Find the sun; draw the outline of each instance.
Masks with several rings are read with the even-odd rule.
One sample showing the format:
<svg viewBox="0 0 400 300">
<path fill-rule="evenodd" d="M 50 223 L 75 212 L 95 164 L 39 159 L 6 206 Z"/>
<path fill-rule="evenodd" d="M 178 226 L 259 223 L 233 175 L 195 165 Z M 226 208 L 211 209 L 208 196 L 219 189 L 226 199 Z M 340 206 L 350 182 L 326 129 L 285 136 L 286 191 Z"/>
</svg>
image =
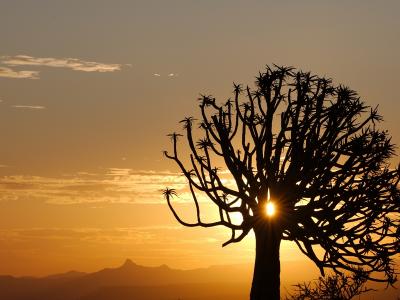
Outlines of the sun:
<svg viewBox="0 0 400 300">
<path fill-rule="evenodd" d="M 275 204 L 273 202 L 269 201 L 268 201 L 265 208 L 266 215 L 269 217 L 273 217 L 271 216 L 275 215 L 276 211 Z"/>
<path fill-rule="evenodd" d="M 268 188 L 267 195 L 267 200 L 265 208 L 265 212 L 268 217 L 272 217 L 276 212 L 275 204 L 271 201 L 271 199 L 270 191 Z"/>
</svg>

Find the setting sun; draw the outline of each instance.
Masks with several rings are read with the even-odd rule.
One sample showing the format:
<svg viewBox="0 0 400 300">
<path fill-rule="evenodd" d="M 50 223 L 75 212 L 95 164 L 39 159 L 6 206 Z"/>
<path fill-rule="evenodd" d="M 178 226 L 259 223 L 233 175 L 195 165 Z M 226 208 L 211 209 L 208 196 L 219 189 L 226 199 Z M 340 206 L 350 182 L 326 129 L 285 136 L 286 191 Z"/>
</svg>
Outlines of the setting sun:
<svg viewBox="0 0 400 300">
<path fill-rule="evenodd" d="M 266 208 L 266 215 L 269 217 L 273 216 L 276 212 L 276 210 L 275 206 L 273 202 L 269 201 L 268 203 L 267 201 Z"/>
</svg>

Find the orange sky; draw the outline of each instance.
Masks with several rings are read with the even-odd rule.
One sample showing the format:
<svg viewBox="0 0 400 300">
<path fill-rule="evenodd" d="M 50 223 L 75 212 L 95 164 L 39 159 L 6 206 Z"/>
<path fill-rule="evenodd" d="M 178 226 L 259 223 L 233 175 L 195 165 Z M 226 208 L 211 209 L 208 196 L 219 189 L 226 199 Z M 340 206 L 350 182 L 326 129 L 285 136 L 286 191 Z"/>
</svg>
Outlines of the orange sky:
<svg viewBox="0 0 400 300">
<path fill-rule="evenodd" d="M 161 196 L 160 190 L 166 186 L 184 187 L 184 182 L 171 162 L 162 158 L 162 151 L 170 146 L 167 134 L 180 128 L 179 122 L 184 116 L 196 115 L 198 93 L 212 94 L 222 101 L 229 97 L 233 81 L 252 84 L 257 73 L 267 63 L 290 65 L 333 78 L 335 83 L 343 83 L 358 91 L 371 107 L 378 104 L 385 121 L 382 125 L 390 131 L 396 144 L 400 144 L 400 104 L 397 88 L 400 83 L 400 20 L 398 16 L 400 1 L 353 1 L 346 3 L 311 1 L 204 1 L 19 1 L 0 2 L 0 136 L 2 140 L 0 154 L 0 274 L 27 275 L 42 275 L 74 269 L 88 271 L 119 264 L 128 257 L 140 264 L 153 265 L 167 264 L 177 268 L 190 268 L 217 264 L 248 263 L 253 261 L 253 240 L 250 235 L 243 243 L 220 248 L 230 233 L 222 229 L 184 229 L 176 223 Z M 294 245 L 285 242 L 282 246 L 282 260 L 305 260 Z M 178 205 L 185 210 L 191 209 L 183 197 Z"/>
</svg>

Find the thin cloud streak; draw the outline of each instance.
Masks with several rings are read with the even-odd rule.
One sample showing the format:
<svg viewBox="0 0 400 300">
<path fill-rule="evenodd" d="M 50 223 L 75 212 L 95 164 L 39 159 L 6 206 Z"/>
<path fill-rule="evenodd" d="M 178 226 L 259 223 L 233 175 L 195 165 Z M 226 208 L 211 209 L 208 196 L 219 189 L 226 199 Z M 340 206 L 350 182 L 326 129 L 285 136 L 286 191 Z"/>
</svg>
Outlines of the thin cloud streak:
<svg viewBox="0 0 400 300">
<path fill-rule="evenodd" d="M 122 246 L 131 248 L 151 246 L 161 252 L 165 249 L 177 246 L 187 248 L 194 246 L 207 247 L 207 245 L 218 245 L 225 237 L 223 230 L 214 231 L 212 238 L 206 233 L 200 233 L 194 237 L 190 231 L 182 230 L 182 226 L 178 226 L 158 225 L 159 226 L 144 226 L 103 228 L 92 227 L 84 228 L 65 228 L 49 227 L 27 228 L 0 229 L 0 246 L 9 246 L 11 244 L 23 244 L 28 247 L 38 247 L 37 241 L 46 242 L 45 244 L 53 244 L 56 240 L 57 244 L 66 245 L 70 248 L 74 245 L 78 249 L 83 242 L 86 246 L 101 247 L 105 245 Z"/>
<path fill-rule="evenodd" d="M 178 77 L 179 75 L 180 74 L 172 73 L 168 73 L 170 74 L 165 75 L 170 78 L 174 77 Z M 156 77 L 161 77 L 162 75 L 158 73 L 154 73 L 153 76 Z"/>
<path fill-rule="evenodd" d="M 25 70 L 21 71 L 17 71 L 7 67 L 0 67 L 0 77 L 8 78 L 21 79 L 39 79 L 39 72 L 37 71 L 27 71 Z"/>
<path fill-rule="evenodd" d="M 46 109 L 46 107 L 45 106 L 31 105 L 12 105 L 12 107 L 17 108 L 28 109 L 39 110 Z"/>
<path fill-rule="evenodd" d="M 91 61 L 87 61 L 76 58 L 58 58 L 46 57 L 44 58 L 28 56 L 29 55 L 18 55 L 14 56 L 5 56 L 1 57 L 1 62 L 6 65 L 11 66 L 41 66 L 59 68 L 65 68 L 70 69 L 75 71 L 92 72 L 109 72 L 120 71 L 123 65 L 121 64 L 110 64 L 102 63 Z M 33 71 L 20 71 L 23 72 L 35 72 Z"/>
<path fill-rule="evenodd" d="M 148 204 L 158 204 L 165 203 L 161 191 L 168 186 L 174 187 L 177 191 L 179 196 L 174 199 L 174 203 L 186 204 L 193 203 L 192 197 L 187 185 L 186 178 L 179 173 L 164 171 L 159 172 L 144 170 L 137 170 L 117 168 L 111 168 L 102 174 L 90 174 L 82 172 L 59 178 L 35 176 L 6 176 L 0 177 L 0 201 L 4 201 L 30 199 L 36 199 L 48 203 L 60 205 L 92 203 L 125 203 Z M 198 198 L 199 202 L 204 203 L 210 203 L 209 199 L 205 196 L 199 193 Z M 224 179 L 228 185 L 233 185 L 232 179 Z"/>
<path fill-rule="evenodd" d="M 59 178 L 34 176 L 5 176 L 0 178 L 0 201 L 6 201 L 22 199 L 37 199 L 44 202 L 54 204 L 104 203 L 142 203 L 151 204 L 164 203 L 160 190 L 167 186 L 172 185 L 182 189 L 185 187 L 185 180 L 181 175 L 169 172 L 135 171 L 127 169 L 110 168 L 103 174 L 91 174 L 79 173 L 72 175 Z M 177 201 L 183 201 L 182 198 Z"/>
</svg>

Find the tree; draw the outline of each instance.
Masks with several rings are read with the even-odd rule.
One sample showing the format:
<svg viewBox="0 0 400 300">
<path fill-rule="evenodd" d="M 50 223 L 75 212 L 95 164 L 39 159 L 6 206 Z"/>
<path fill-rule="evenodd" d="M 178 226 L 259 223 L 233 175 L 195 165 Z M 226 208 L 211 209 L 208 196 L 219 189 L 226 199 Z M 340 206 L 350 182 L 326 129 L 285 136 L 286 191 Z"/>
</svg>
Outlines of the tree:
<svg viewBox="0 0 400 300">
<path fill-rule="evenodd" d="M 241 241 L 250 231 L 254 231 L 256 243 L 254 271 L 250 299 L 280 299 L 280 266 L 279 249 L 282 240 L 293 241 L 305 255 L 313 261 L 323 276 L 325 267 L 338 272 L 345 270 L 357 273 L 361 268 L 368 279 L 393 283 L 396 279 L 392 257 L 400 250 L 400 192 L 398 187 L 400 175 L 400 169 L 390 168 L 390 160 L 394 155 L 394 146 L 387 131 L 380 130 L 377 125 L 382 119 L 377 110 L 366 105 L 354 91 L 342 85 L 334 86 L 332 80 L 296 70 L 290 67 L 267 66 L 266 71 L 257 76 L 254 89 L 234 84 L 234 98 L 220 105 L 212 96 L 203 95 L 199 98 L 201 118 L 197 129 L 191 116 L 182 120 L 186 134 L 189 155 L 185 161 L 178 152 L 178 138 L 183 135 L 175 133 L 170 135 L 173 147 L 172 152 L 164 152 L 165 156 L 176 163 L 187 180 L 197 217 L 193 223 L 185 221 L 175 209 L 172 199 L 177 194 L 174 189 L 166 188 L 164 194 L 170 209 L 177 220 L 185 226 L 225 226 L 231 230 L 232 236 L 223 246 Z M 201 216 L 201 202 L 198 197 L 199 193 L 206 196 L 219 214 L 219 219 L 206 223 Z M 241 220 L 232 217 L 236 214 L 241 215 Z M 230 181 L 225 178 L 227 171 L 231 177 Z M 202 136 L 196 140 L 195 135 Z"/>
<path fill-rule="evenodd" d="M 336 274 L 324 277 L 320 277 L 318 281 L 313 284 L 309 283 L 305 283 L 297 284 L 295 294 L 287 296 L 285 300 L 349 300 L 357 296 L 372 290 L 365 287 L 365 285 L 367 278 L 363 276 L 359 276 L 355 275 L 351 277 L 346 276 L 342 274 Z"/>
</svg>

